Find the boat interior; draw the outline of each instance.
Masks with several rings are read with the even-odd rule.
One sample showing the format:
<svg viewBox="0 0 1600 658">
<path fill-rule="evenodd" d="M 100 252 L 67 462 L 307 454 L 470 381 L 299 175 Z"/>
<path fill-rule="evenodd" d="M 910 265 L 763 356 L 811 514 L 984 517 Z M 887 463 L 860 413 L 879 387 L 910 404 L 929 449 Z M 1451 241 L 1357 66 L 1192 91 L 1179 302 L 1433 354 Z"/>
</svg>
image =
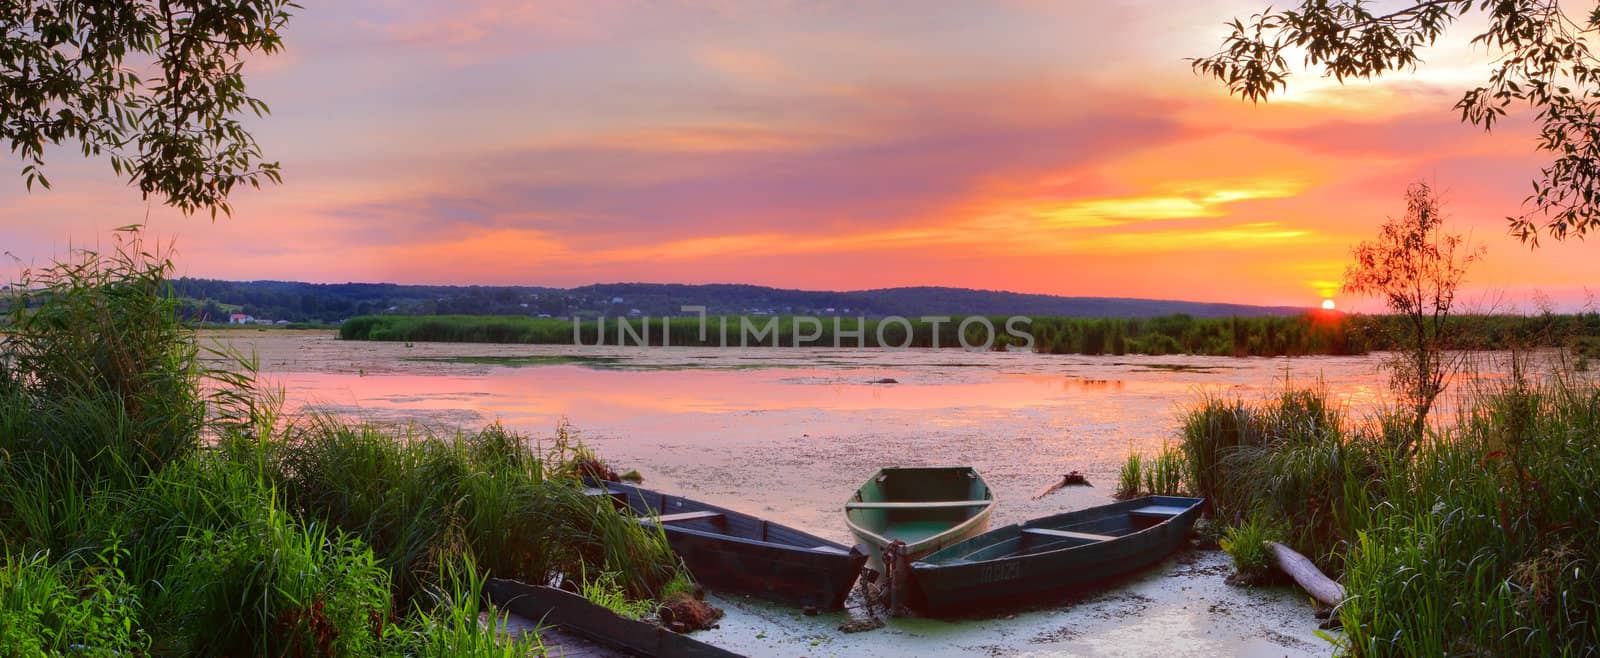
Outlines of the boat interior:
<svg viewBox="0 0 1600 658">
<path fill-rule="evenodd" d="M 1033 520 L 1017 525 L 1005 527 L 953 545 L 922 560 L 935 565 L 988 560 L 1078 547 L 1108 541 L 1158 525 L 1187 511 L 1194 503 L 1186 499 L 1165 499 L 1157 498 L 1123 503 Z"/>
<path fill-rule="evenodd" d="M 902 540 L 912 544 L 937 535 L 980 513 L 993 504 L 993 498 L 986 483 L 971 468 L 906 468 L 881 470 L 846 503 L 846 513 L 858 526 L 877 534 Z"/>
</svg>

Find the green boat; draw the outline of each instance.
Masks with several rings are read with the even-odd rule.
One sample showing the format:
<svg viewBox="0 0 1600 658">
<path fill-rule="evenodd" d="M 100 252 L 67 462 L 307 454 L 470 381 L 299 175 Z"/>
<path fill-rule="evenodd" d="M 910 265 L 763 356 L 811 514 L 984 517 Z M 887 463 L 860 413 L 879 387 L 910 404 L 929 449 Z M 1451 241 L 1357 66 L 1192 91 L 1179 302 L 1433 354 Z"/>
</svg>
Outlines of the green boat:
<svg viewBox="0 0 1600 658">
<path fill-rule="evenodd" d="M 987 527 L 995 500 L 986 482 L 971 467 L 938 467 L 934 468 L 883 468 L 861 486 L 845 505 L 846 522 L 852 533 L 873 549 L 874 558 L 880 558 L 885 547 L 897 540 L 905 543 L 907 558 L 914 560 L 984 531 Z"/>
<path fill-rule="evenodd" d="M 1205 500 L 1199 498 L 1152 496 L 1061 514 L 1006 526 L 951 545 L 911 564 L 916 590 L 909 599 L 911 606 L 933 616 L 986 613 L 1104 584 L 1159 562 L 1183 547 Z"/>
</svg>

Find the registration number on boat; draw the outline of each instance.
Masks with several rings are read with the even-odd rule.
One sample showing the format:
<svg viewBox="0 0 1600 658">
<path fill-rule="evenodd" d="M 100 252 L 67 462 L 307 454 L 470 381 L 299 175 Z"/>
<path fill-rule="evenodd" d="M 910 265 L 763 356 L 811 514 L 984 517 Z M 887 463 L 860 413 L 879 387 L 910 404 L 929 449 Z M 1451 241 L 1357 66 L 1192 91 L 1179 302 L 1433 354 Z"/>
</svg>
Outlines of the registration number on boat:
<svg viewBox="0 0 1600 658">
<path fill-rule="evenodd" d="M 977 578 L 980 583 L 991 583 L 1018 579 L 1020 575 L 1020 562 L 1003 562 L 995 564 L 985 565 L 981 567 Z"/>
</svg>

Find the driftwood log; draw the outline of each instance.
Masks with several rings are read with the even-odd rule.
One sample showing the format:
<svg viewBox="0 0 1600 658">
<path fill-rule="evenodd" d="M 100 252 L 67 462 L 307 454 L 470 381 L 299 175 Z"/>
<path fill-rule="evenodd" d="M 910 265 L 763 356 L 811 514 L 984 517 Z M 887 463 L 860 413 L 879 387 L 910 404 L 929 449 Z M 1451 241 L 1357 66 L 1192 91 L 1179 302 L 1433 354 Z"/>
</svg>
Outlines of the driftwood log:
<svg viewBox="0 0 1600 658">
<path fill-rule="evenodd" d="M 1069 486 L 1093 486 L 1086 478 L 1083 474 L 1075 470 L 1063 475 L 1061 479 L 1042 489 L 1032 497 L 1032 500 L 1038 500 L 1062 488 Z"/>
<path fill-rule="evenodd" d="M 1306 557 L 1280 543 L 1270 541 L 1265 543 L 1277 567 L 1287 574 L 1303 589 L 1319 602 L 1330 607 L 1337 607 L 1345 599 L 1345 590 L 1342 585 L 1328 578 Z"/>
</svg>

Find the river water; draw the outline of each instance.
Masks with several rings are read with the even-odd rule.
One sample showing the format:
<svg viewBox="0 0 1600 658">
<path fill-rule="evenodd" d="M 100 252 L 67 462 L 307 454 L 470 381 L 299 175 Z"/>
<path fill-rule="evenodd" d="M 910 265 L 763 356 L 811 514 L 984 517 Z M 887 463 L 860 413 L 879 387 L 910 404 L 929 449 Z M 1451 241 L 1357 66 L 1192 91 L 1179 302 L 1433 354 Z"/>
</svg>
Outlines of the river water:
<svg viewBox="0 0 1600 658">
<path fill-rule="evenodd" d="M 353 342 L 338 340 L 332 332 L 228 330 L 203 336 L 258 355 L 266 381 L 282 387 L 289 412 L 316 410 L 381 422 L 409 422 L 440 430 L 498 422 L 536 438 L 550 436 L 563 419 L 620 472 L 637 468 L 648 487 L 685 494 L 847 542 L 840 505 L 877 467 L 896 465 L 974 465 L 999 499 L 992 523 L 1000 525 L 1110 501 L 1120 464 L 1131 450 L 1149 454 L 1175 439 L 1182 412 L 1207 394 L 1261 399 L 1293 386 L 1322 386 L 1357 419 L 1386 404 L 1379 355 L 1351 357 L 1249 358 L 1169 356 L 1088 356 L 946 350 L 664 348 Z M 953 624 L 912 619 L 872 633 L 845 636 L 833 631 L 828 617 L 799 619 L 788 610 L 729 600 L 730 618 L 706 639 L 762 655 L 893 654 L 931 635 L 917 651 L 935 654 L 1115 654 L 1165 646 L 1138 628 L 1165 624 L 1196 653 L 1327 654 L 1308 611 L 1288 592 L 1242 593 L 1220 584 L 1226 557 L 1208 553 L 1170 564 L 1097 600 L 1008 619 Z M 1083 471 L 1094 486 L 1067 488 L 1034 502 L 1032 495 L 1071 470 Z"/>
</svg>

